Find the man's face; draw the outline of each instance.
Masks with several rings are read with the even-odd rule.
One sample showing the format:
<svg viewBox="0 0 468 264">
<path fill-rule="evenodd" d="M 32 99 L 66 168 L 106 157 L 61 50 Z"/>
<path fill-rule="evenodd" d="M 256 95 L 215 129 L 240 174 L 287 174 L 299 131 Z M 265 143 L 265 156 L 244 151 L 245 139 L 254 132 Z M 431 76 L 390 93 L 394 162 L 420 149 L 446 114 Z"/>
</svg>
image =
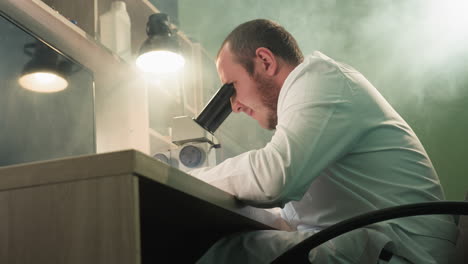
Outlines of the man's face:
<svg viewBox="0 0 468 264">
<path fill-rule="evenodd" d="M 232 110 L 236 113 L 243 112 L 257 120 L 261 127 L 272 130 L 275 129 L 277 122 L 277 112 L 276 112 L 278 97 L 277 88 L 271 77 L 257 71 L 258 66 L 256 63 L 253 77 L 245 70 L 243 66 L 237 63 L 227 44 L 220 52 L 217 62 L 218 73 L 221 79 L 222 83 L 233 83 L 235 90 L 235 94 L 231 99 Z"/>
</svg>

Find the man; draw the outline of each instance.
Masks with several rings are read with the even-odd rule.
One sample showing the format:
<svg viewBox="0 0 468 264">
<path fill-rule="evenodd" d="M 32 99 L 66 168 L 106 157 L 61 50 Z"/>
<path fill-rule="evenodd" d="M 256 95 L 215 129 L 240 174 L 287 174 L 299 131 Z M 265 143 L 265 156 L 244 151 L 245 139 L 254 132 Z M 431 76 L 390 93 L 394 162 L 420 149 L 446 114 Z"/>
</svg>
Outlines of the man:
<svg viewBox="0 0 468 264">
<path fill-rule="evenodd" d="M 292 246 L 318 231 L 337 222 L 368 211 L 403 204 L 441 200 L 444 196 L 436 173 L 421 143 L 408 125 L 369 82 L 357 71 L 318 52 L 304 58 L 294 38 L 281 26 L 271 21 L 259 19 L 242 24 L 229 34 L 218 53 L 217 69 L 222 82 L 234 84 L 236 94 L 230 99 L 234 113 L 243 112 L 256 119 L 263 128 L 276 130 L 270 142 L 262 149 L 250 151 L 225 161 L 213 168 L 194 171 L 193 175 L 231 193 L 248 204 L 260 207 L 283 207 L 282 216 L 297 232 L 264 231 L 235 234 L 216 243 L 199 262 L 204 263 L 268 263 Z M 312 263 L 393 263 L 448 263 L 457 230 L 452 218 L 447 216 L 420 216 L 388 221 L 354 231 L 328 242 L 310 252 L 309 258 Z M 382 258 L 381 251 L 392 253 Z"/>
</svg>

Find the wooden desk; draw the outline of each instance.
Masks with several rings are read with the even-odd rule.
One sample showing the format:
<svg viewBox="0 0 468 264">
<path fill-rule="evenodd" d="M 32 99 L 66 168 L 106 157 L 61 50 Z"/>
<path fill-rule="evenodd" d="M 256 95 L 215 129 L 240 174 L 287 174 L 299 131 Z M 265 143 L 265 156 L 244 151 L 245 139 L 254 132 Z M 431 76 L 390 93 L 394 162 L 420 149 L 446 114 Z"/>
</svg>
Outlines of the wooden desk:
<svg viewBox="0 0 468 264">
<path fill-rule="evenodd" d="M 110 263 L 114 264 L 153 263 L 192 263 L 219 238 L 230 233 L 248 230 L 280 228 L 274 223 L 277 219 L 267 211 L 243 205 L 226 193 L 137 151 L 128 150 L 116 152 L 4 167 L 0 169 L 0 263 L 61 263 Z"/>
</svg>

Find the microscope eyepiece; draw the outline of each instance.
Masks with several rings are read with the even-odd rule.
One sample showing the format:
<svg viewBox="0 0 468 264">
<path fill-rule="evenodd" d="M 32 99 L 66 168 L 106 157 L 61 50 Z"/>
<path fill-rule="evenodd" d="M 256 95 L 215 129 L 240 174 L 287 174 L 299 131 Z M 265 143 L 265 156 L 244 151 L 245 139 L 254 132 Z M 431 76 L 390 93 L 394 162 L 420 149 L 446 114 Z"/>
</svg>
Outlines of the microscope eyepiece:
<svg viewBox="0 0 468 264">
<path fill-rule="evenodd" d="M 230 84 L 224 84 L 215 94 L 201 112 L 195 120 L 198 124 L 208 131 L 214 133 L 221 124 L 222 124 L 232 111 L 231 105 L 230 98 L 234 95 L 235 91 L 233 84 L 229 83 Z"/>
</svg>

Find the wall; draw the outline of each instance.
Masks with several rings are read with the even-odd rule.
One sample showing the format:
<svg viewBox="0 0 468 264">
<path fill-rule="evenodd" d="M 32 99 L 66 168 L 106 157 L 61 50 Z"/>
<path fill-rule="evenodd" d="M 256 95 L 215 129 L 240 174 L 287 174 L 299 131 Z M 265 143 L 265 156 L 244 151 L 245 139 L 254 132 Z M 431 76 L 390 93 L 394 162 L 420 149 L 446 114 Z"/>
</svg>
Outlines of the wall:
<svg viewBox="0 0 468 264">
<path fill-rule="evenodd" d="M 468 133 L 468 79 L 466 72 L 468 68 L 468 21 L 465 17 L 468 12 L 468 5 L 464 0 L 441 1 L 433 0 L 383 1 L 367 0 L 363 1 L 325 0 L 312 1 L 302 0 L 290 1 L 272 0 L 244 0 L 238 1 L 216 0 L 179 0 L 179 15 L 180 27 L 186 34 L 201 43 L 214 58 L 223 39 L 236 25 L 254 18 L 265 18 L 274 20 L 286 27 L 297 39 L 304 53 L 310 53 L 314 50 L 319 50 L 337 60 L 346 62 L 364 73 L 368 78 L 415 130 L 426 148 L 437 170 L 448 199 L 463 199 L 465 193 L 468 189 L 468 153 L 465 138 Z M 260 135 L 258 141 L 266 142 L 268 135 Z M 243 119 L 237 115 L 229 119 Z"/>
</svg>

